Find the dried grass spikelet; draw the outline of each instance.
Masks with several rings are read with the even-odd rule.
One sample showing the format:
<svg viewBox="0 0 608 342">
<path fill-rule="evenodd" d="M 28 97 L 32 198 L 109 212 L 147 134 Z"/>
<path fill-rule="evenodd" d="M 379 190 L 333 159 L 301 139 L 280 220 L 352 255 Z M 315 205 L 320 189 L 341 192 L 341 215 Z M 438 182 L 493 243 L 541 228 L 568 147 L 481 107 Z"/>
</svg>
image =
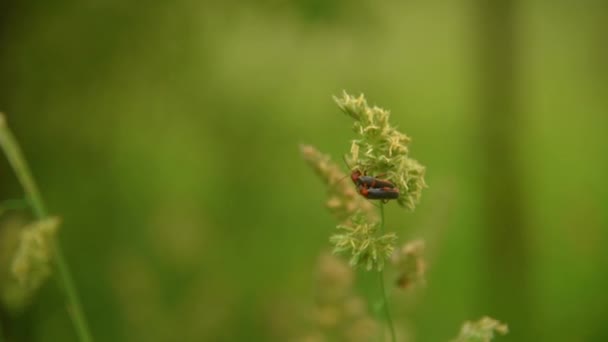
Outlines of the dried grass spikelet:
<svg viewBox="0 0 608 342">
<path fill-rule="evenodd" d="M 424 285 L 427 266 L 423 255 L 425 248 L 425 242 L 422 240 L 415 240 L 405 244 L 393 254 L 391 261 L 398 273 L 397 286 L 403 289 L 408 289 L 417 284 Z"/>
<path fill-rule="evenodd" d="M 300 145 L 300 150 L 302 155 L 305 160 L 328 187 L 328 198 L 325 205 L 340 222 L 345 222 L 359 210 L 370 219 L 373 220 L 377 219 L 377 213 L 373 205 L 368 201 L 357 193 L 356 189 L 350 181 L 347 174 L 342 171 L 338 164 L 334 163 L 329 156 L 322 153 L 310 145 Z"/>
</svg>

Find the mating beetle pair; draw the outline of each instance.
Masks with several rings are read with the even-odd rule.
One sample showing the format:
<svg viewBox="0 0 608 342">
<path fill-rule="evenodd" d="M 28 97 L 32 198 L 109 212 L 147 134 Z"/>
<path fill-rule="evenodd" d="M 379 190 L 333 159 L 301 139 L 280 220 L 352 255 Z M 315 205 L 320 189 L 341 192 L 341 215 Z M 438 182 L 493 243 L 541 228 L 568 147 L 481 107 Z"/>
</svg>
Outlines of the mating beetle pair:
<svg viewBox="0 0 608 342">
<path fill-rule="evenodd" d="M 379 179 L 375 177 L 363 175 L 359 170 L 356 170 L 351 173 L 351 179 L 357 186 L 360 194 L 366 198 L 371 200 L 376 199 L 387 201 L 391 199 L 397 199 L 400 195 L 399 191 L 391 181 Z"/>
</svg>

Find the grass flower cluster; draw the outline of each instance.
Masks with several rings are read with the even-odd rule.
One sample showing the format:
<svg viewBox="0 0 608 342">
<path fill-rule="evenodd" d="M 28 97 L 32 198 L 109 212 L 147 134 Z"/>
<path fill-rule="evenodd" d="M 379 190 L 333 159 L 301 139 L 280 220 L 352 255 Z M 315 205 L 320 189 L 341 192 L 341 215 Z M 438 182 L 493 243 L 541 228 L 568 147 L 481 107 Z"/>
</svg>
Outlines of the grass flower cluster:
<svg viewBox="0 0 608 342">
<path fill-rule="evenodd" d="M 400 195 L 397 201 L 400 205 L 410 210 L 414 209 L 420 198 L 422 191 L 426 186 L 424 178 L 425 168 L 417 161 L 409 157 L 408 145 L 411 139 L 389 123 L 390 112 L 382 108 L 369 106 L 364 96 L 355 97 L 344 92 L 341 98 L 333 97 L 342 111 L 354 119 L 353 130 L 359 135 L 359 139 L 354 139 L 351 144 L 350 154 L 348 158 L 352 170 L 358 170 L 364 174 L 375 176 L 380 175 L 393 182 L 400 191 Z"/>
<path fill-rule="evenodd" d="M 365 216 L 359 212 L 352 216 L 350 223 L 339 225 L 336 228 L 342 232 L 331 236 L 330 240 L 334 245 L 334 253 L 350 253 L 351 255 L 349 262 L 351 266 L 363 265 L 367 271 L 374 269 L 380 271 L 384 268 L 385 259 L 389 258 L 393 253 L 397 237 L 395 233 L 377 234 L 380 228 L 380 221 L 369 222 Z"/>
<path fill-rule="evenodd" d="M 399 191 L 398 204 L 410 210 L 414 209 L 420 198 L 422 190 L 426 185 L 424 178 L 425 168 L 417 161 L 409 157 L 409 150 L 408 145 L 410 138 L 389 123 L 390 112 L 376 106 L 370 107 L 363 95 L 355 97 L 344 92 L 341 98 L 333 97 L 340 109 L 354 119 L 354 131 L 358 134 L 358 138 L 353 140 L 351 144 L 350 154 L 347 158 L 351 173 L 357 171 L 362 174 L 374 177 L 380 175 L 385 179 L 393 183 Z M 335 252 L 350 254 L 350 263 L 354 266 L 362 266 L 369 270 L 375 269 L 380 271 L 384 268 L 385 259 L 391 256 L 395 248 L 397 237 L 394 233 L 384 233 L 384 222 L 382 216 L 379 222 L 370 217 L 366 218 L 358 213 L 354 213 L 349 220 L 352 224 L 340 225 L 336 228 L 342 232 L 332 236 L 329 240 L 333 243 Z"/>
</svg>

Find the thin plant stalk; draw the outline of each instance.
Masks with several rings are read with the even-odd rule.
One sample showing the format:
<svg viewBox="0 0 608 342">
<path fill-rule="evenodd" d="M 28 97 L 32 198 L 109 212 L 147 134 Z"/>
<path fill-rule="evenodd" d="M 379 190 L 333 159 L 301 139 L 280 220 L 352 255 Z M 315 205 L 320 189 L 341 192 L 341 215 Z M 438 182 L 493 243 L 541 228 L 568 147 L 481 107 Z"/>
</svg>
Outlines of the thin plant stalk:
<svg viewBox="0 0 608 342">
<path fill-rule="evenodd" d="M 383 270 L 378 272 L 379 276 L 379 280 L 382 297 L 382 306 L 384 310 L 385 317 L 391 336 L 391 341 L 396 342 L 396 337 L 393 323 L 388 305 L 388 302 L 385 290 L 384 279 L 384 274 Z M 384 213 L 384 203 L 381 202 L 379 208 L 380 206 L 380 216 L 381 218 L 380 231 L 381 235 L 384 231 L 385 220 Z M 384 329 L 380 329 L 382 330 L 382 340 L 384 340 Z"/>
<path fill-rule="evenodd" d="M 38 189 L 16 139 L 6 124 L 4 115 L 0 112 L 0 145 L 24 190 L 28 202 L 31 206 L 34 214 L 38 220 L 45 219 L 48 215 Z M 58 241 L 54 240 L 53 245 L 58 274 L 59 277 L 63 283 L 67 303 L 67 310 L 71 318 L 80 342 L 91 342 L 92 339 L 84 313 L 81 306 L 77 291 L 74 285 L 71 274 Z"/>
</svg>

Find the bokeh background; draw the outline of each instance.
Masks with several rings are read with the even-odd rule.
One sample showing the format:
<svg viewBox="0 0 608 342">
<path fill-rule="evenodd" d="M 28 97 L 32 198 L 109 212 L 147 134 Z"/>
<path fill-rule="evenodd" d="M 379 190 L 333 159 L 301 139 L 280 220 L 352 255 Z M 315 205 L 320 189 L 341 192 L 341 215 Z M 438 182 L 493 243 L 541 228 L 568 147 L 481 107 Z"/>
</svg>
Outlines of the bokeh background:
<svg viewBox="0 0 608 342">
<path fill-rule="evenodd" d="M 0 105 L 28 157 L 50 211 L 63 217 L 60 239 L 97 341 L 283 341 L 299 336 L 307 328 L 307 314 L 314 303 L 314 272 L 320 252 L 326 251 L 335 220 L 322 208 L 326 189 L 301 160 L 297 145 L 310 142 L 340 162 L 353 136 L 350 119 L 340 113 L 330 97 L 344 90 L 365 93 L 370 102 L 392 110 L 392 121 L 413 138 L 410 154 L 427 167 L 427 189 L 413 214 L 391 205 L 387 211 L 388 225 L 398 231 L 402 241 L 423 236 L 427 241 L 429 263 L 428 286 L 404 295 L 390 289 L 396 322 L 418 341 L 445 341 L 455 336 L 462 322 L 487 314 L 509 324 L 511 332 L 500 341 L 608 341 L 608 252 L 608 142 L 608 8 L 604 1 L 336 1 L 309 0 L 133 2 L 117 1 L 5 1 L 0 2 Z M 3 315 L 5 328 L 16 341 L 72 341 L 75 337 L 57 281 L 50 281 L 30 308 L 18 316 Z M 4 159 L 0 163 L 1 199 L 21 197 L 21 189 Z"/>
</svg>

